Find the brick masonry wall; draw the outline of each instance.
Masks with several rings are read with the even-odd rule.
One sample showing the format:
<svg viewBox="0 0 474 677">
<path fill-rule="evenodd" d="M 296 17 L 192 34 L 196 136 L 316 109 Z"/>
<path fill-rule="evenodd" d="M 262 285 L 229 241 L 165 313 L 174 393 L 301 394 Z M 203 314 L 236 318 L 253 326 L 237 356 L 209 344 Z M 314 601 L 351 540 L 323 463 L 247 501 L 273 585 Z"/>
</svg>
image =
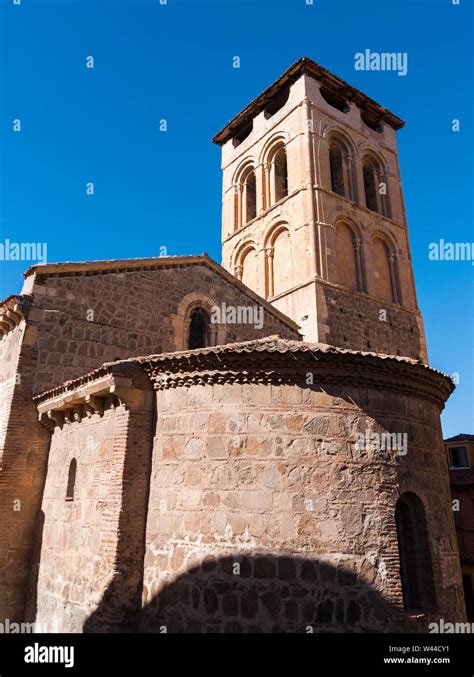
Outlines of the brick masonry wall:
<svg viewBox="0 0 474 677">
<path fill-rule="evenodd" d="M 157 406 L 158 416 L 154 449 L 146 542 L 142 630 L 194 631 L 305 631 L 306 627 L 342 629 L 347 626 L 373 630 L 412 629 L 427 630 L 428 616 L 417 623 L 404 615 L 394 512 L 398 496 L 405 491 L 415 491 L 425 504 L 439 614 L 448 619 L 464 618 L 447 472 L 439 425 L 439 406 L 421 399 L 378 389 L 337 385 L 312 389 L 289 385 L 233 384 L 170 389 L 158 392 Z M 395 457 L 392 453 L 354 452 L 353 444 L 358 430 L 408 432 L 409 450 L 406 457 Z"/>
<path fill-rule="evenodd" d="M 35 620 L 43 631 L 106 631 L 133 627 L 142 592 L 142 567 L 144 552 L 144 535 L 151 460 L 153 411 L 151 385 L 142 369 L 131 363 L 118 368 L 134 380 L 134 387 L 128 390 L 123 404 L 118 404 L 113 398 L 105 397 L 103 415 L 97 414 L 54 427 L 42 507 L 41 542 L 37 548 L 30 582 L 31 592 L 28 613 L 30 621 Z M 74 458 L 78 463 L 73 501 L 65 501 L 70 461 Z"/>
<path fill-rule="evenodd" d="M 7 430 L 7 426 L 16 379 L 20 349 L 26 323 L 22 322 L 0 340 L 0 361 L 1 365 L 0 396 L 0 463 Z"/>
<path fill-rule="evenodd" d="M 3 373 L 10 382 L 15 372 L 19 379 L 15 386 L 9 389 L 10 404 L 7 421 L 3 420 L 3 443 L 0 452 L 1 463 L 0 476 L 0 513 L 2 517 L 0 523 L 0 620 L 20 621 L 24 619 L 25 606 L 27 595 L 27 579 L 30 567 L 30 558 L 37 531 L 37 523 L 46 470 L 50 436 L 47 430 L 38 424 L 38 413 L 31 396 L 36 369 L 35 331 L 23 322 L 0 341 L 0 346 L 8 348 L 4 353 Z"/>
</svg>

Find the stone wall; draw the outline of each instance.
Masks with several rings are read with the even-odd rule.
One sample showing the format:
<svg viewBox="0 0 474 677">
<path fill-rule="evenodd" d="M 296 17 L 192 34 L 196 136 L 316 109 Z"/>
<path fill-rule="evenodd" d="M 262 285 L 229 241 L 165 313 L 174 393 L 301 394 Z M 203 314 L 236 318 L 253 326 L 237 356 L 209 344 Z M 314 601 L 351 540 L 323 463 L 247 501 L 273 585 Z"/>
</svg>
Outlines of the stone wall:
<svg viewBox="0 0 474 677">
<path fill-rule="evenodd" d="M 178 387 L 160 389 L 157 394 L 157 429 L 155 437 L 147 529 L 144 580 L 144 608 L 139 629 L 146 631 L 252 631 L 305 632 L 308 625 L 317 630 L 426 630 L 430 614 L 420 615 L 417 621 L 404 612 L 394 508 L 401 493 L 416 492 L 425 506 L 437 599 L 436 617 L 463 619 L 459 569 L 447 473 L 439 426 L 440 404 L 415 392 L 416 368 L 412 367 L 412 390 L 394 383 L 394 373 L 380 358 L 377 365 L 350 357 L 337 367 L 308 359 L 304 372 L 291 355 L 285 370 L 280 363 L 277 374 L 286 373 L 290 383 L 251 383 L 252 361 L 247 357 L 247 379 L 191 384 L 191 378 Z M 355 451 L 356 433 L 406 432 L 409 446 L 406 457 L 393 452 Z M 302 386 L 308 374 L 314 374 L 314 387 Z M 266 356 L 266 370 L 276 367 L 270 354 Z"/>
<path fill-rule="evenodd" d="M 132 363 L 115 368 L 109 390 L 120 394 L 121 404 L 116 395 L 99 393 L 102 403 L 97 413 L 86 413 L 87 404 L 75 404 L 74 414 L 67 420 L 67 411 L 56 410 L 57 422 L 52 439 L 41 514 L 41 533 L 32 568 L 28 620 L 37 622 L 41 631 L 54 632 L 82 632 L 87 621 L 89 630 L 103 631 L 133 627 L 141 598 L 144 545 L 143 539 L 150 471 L 152 428 L 152 399 L 151 386 L 143 371 Z M 78 463 L 73 500 L 66 500 L 69 468 L 73 458 Z M 124 392 L 116 380 L 125 376 L 133 379 Z"/>
<path fill-rule="evenodd" d="M 185 348 L 188 309 L 198 303 L 258 307 L 260 301 L 256 295 L 218 273 L 206 256 L 188 265 L 177 264 L 175 258 L 166 266 L 161 259 L 144 269 L 126 261 L 118 273 L 91 264 L 85 269 L 71 263 L 68 271 L 57 272 L 58 266 L 38 266 L 27 276 L 23 296 L 17 298 L 24 309 L 24 318 L 0 339 L 0 355 L 3 359 L 0 425 L 0 457 L 3 463 L 0 479 L 0 503 L 3 517 L 0 526 L 0 618 L 23 618 L 27 574 L 37 525 L 46 470 L 49 440 L 47 432 L 38 422 L 33 396 L 98 367 L 106 361 Z M 266 304 L 261 328 L 250 324 L 222 324 L 217 326 L 215 339 L 224 342 L 275 334 L 297 338 L 297 331 Z"/>
<path fill-rule="evenodd" d="M 423 323 L 419 314 L 392 303 L 383 303 L 363 293 L 355 293 L 341 287 L 322 283 L 317 284 L 318 325 L 322 341 L 329 344 L 364 351 L 368 351 L 407 356 L 428 363 Z"/>
<path fill-rule="evenodd" d="M 461 577 L 439 413 L 453 386 L 444 375 L 404 359 L 387 358 L 273 339 L 132 360 L 109 365 L 36 398 L 41 421 L 52 430 L 50 458 L 42 508 L 43 522 L 31 569 L 29 616 L 50 630 L 189 632 L 427 631 L 428 623 L 441 617 L 457 622 L 464 619 Z M 416 494 L 424 507 L 427 535 L 423 589 L 434 589 L 434 601 L 413 613 L 404 610 L 395 514 L 398 498 Z M 406 452 L 356 445 L 358 437 L 376 433 L 406 435 Z M 74 455 L 78 463 L 74 501 L 65 501 L 69 462 Z"/>
<path fill-rule="evenodd" d="M 195 305 L 201 299 L 206 307 L 224 302 L 230 306 L 258 306 L 260 299 L 254 295 L 247 295 L 243 289 L 226 280 L 207 264 L 177 265 L 172 263 L 145 270 L 130 269 L 125 272 L 109 272 L 89 270 L 83 273 L 41 274 L 41 269 L 37 270 L 32 286 L 33 302 L 28 321 L 38 328 L 38 362 L 33 393 L 40 393 L 99 366 L 107 361 L 185 349 L 185 315 L 189 305 Z M 225 324 L 217 334 L 218 343 L 246 340 L 276 334 L 289 338 L 297 338 L 297 331 L 275 315 L 270 306 L 265 306 L 263 328 L 249 324 Z"/>
</svg>

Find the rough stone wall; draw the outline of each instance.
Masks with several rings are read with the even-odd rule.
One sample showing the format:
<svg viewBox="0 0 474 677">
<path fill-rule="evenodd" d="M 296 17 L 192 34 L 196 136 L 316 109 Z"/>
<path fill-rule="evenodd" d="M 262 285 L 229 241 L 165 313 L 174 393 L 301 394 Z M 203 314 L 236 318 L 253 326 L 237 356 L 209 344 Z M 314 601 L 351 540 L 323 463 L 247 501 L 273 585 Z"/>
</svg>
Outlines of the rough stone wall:
<svg viewBox="0 0 474 677">
<path fill-rule="evenodd" d="M 138 367 L 136 379 L 140 388 L 127 405 L 106 407 L 103 414 L 55 427 L 51 445 L 42 509 L 42 532 L 32 568 L 31 595 L 28 612 L 29 620 L 36 620 L 41 631 L 53 632 L 110 631 L 118 628 L 131 629 L 134 625 L 141 598 L 145 521 L 150 472 L 152 432 L 152 399 L 151 386 L 142 370 Z M 65 501 L 69 467 L 72 457 L 77 460 L 77 474 L 73 501 Z"/>
<path fill-rule="evenodd" d="M 428 360 L 423 325 L 421 316 L 392 303 L 382 303 L 364 294 L 356 294 L 338 286 L 319 283 L 317 284 L 318 322 L 321 342 L 362 351 L 372 351 L 395 355 L 400 355 L 422 360 L 426 364 Z"/>
<path fill-rule="evenodd" d="M 190 294 L 194 303 L 200 296 L 207 301 L 210 296 L 218 305 L 224 302 L 231 306 L 255 306 L 255 301 L 205 265 L 164 267 L 155 270 L 40 277 L 36 281 L 33 288 L 34 301 L 28 320 L 38 328 L 38 362 L 34 393 L 40 393 L 99 366 L 108 361 L 184 349 L 183 336 L 176 336 L 182 328 L 173 323 L 173 316 L 178 314 L 181 302 Z M 223 327 L 220 343 L 257 338 L 277 334 L 290 338 L 297 338 L 297 332 L 265 310 L 263 328 L 257 328 L 251 324 L 228 324 Z M 89 320 L 91 310 L 94 318 Z"/>
<path fill-rule="evenodd" d="M 456 545 L 450 506 L 448 477 L 439 428 L 439 406 L 417 398 L 372 388 L 341 386 L 302 388 L 296 385 L 233 384 L 191 386 L 157 392 L 157 430 L 154 448 L 146 542 L 142 630 L 194 631 L 274 631 L 305 632 L 308 625 L 320 630 L 354 628 L 376 630 L 427 629 L 428 617 L 422 617 L 418 625 L 403 612 L 394 506 L 400 493 L 414 490 L 425 503 L 439 612 L 444 618 L 463 618 Z M 409 450 L 406 456 L 353 450 L 356 431 L 408 432 Z"/>
</svg>

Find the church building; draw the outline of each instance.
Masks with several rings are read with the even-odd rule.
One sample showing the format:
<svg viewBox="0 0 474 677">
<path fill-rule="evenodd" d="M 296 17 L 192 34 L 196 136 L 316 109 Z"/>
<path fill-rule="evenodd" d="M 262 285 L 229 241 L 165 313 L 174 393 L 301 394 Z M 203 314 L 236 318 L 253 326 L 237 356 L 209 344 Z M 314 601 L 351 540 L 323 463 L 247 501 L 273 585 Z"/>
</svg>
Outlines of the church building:
<svg viewBox="0 0 474 677">
<path fill-rule="evenodd" d="M 308 58 L 301 58 L 213 137 L 222 150 L 222 266 L 204 255 L 32 265 L 24 274 L 23 290 L 0 303 L 1 408 L 0 418 L 0 622 L 31 622 L 45 632 L 282 632 L 427 631 L 430 621 L 465 621 L 462 580 L 439 413 L 454 388 L 451 378 L 429 366 L 422 317 L 417 304 L 396 143 L 403 120 Z"/>
</svg>

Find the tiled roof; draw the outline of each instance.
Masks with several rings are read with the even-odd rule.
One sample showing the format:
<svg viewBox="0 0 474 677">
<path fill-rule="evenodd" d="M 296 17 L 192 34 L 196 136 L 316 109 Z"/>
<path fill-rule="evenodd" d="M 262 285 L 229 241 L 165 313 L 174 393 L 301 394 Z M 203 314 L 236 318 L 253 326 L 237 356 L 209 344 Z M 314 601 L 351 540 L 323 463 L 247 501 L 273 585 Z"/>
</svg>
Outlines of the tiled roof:
<svg viewBox="0 0 474 677">
<path fill-rule="evenodd" d="M 297 352 L 318 353 L 349 354 L 371 356 L 413 364 L 422 364 L 422 362 L 408 357 L 388 355 L 380 353 L 354 350 L 342 348 L 322 343 L 314 343 L 281 338 L 277 335 L 259 339 L 191 350 L 151 355 L 138 360 L 149 360 L 164 361 L 173 358 L 180 358 L 193 355 L 224 354 L 233 352 L 238 353 L 268 352 L 293 353 Z"/>
<path fill-rule="evenodd" d="M 444 440 L 444 443 L 449 443 L 465 441 L 474 441 L 474 435 L 472 434 L 464 434 L 462 433 L 455 436 L 448 438 Z"/>
<path fill-rule="evenodd" d="M 427 372 L 427 374 L 435 374 L 443 378 L 451 391 L 455 388 L 450 378 L 441 372 L 425 365 L 421 362 L 408 357 L 388 355 L 372 352 L 366 352 L 340 348 L 321 343 L 312 343 L 294 340 L 283 339 L 278 336 L 272 336 L 261 339 L 235 343 L 230 343 L 218 346 L 144 356 L 107 363 L 94 370 L 34 397 L 35 402 L 41 402 L 64 392 L 72 390 L 107 374 L 121 375 L 122 369 L 126 369 L 127 364 L 136 363 L 146 366 L 169 363 L 180 363 L 193 362 L 193 370 L 197 364 L 203 369 L 208 358 L 223 357 L 235 354 L 254 354 L 269 353 L 292 354 L 296 357 L 296 353 L 311 355 L 315 359 L 323 355 L 348 356 L 353 356 L 361 358 L 372 358 L 374 363 L 383 361 L 394 366 L 412 365 Z"/>
</svg>

